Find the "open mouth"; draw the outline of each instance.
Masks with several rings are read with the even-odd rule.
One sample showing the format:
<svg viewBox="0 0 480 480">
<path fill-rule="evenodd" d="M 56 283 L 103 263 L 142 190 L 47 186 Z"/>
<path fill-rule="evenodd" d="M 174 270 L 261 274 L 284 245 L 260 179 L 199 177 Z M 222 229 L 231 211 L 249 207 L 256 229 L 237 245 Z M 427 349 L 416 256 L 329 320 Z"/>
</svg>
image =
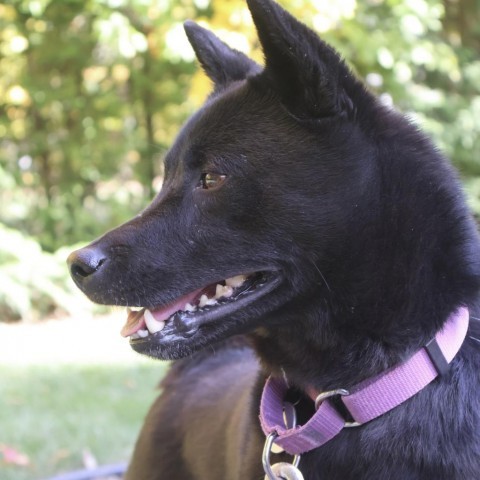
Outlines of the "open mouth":
<svg viewBox="0 0 480 480">
<path fill-rule="evenodd" d="M 166 337 L 174 337 L 178 339 L 191 337 L 198 331 L 199 327 L 220 319 L 246 306 L 274 289 L 280 282 L 280 276 L 273 272 L 258 272 L 248 275 L 238 275 L 193 291 L 175 300 L 167 305 L 159 307 L 144 307 L 137 310 L 127 309 L 128 315 L 127 321 L 121 331 L 121 335 L 129 338 L 133 348 L 137 345 L 154 342 L 158 344 Z"/>
</svg>

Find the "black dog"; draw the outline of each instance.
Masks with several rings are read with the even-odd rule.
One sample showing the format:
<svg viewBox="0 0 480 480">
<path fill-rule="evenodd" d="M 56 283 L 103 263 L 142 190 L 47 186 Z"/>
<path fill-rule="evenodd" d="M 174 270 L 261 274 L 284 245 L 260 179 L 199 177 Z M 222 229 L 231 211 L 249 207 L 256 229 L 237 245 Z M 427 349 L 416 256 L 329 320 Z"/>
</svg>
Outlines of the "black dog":
<svg viewBox="0 0 480 480">
<path fill-rule="evenodd" d="M 449 368 L 409 400 L 357 428 L 344 429 L 331 441 L 302 455 L 298 466 L 305 479 L 352 480 L 472 480 L 480 478 L 480 328 L 475 320 L 480 279 L 480 241 L 452 168 L 424 135 L 398 113 L 382 105 L 351 73 L 335 51 L 271 0 L 247 0 L 267 61 L 264 69 L 196 24 L 187 21 L 185 30 L 204 69 L 216 86 L 203 108 L 186 124 L 165 160 L 165 181 L 161 192 L 145 212 L 70 256 L 71 273 L 80 288 L 96 303 L 146 307 L 130 314 L 123 331 L 134 350 L 160 359 L 190 358 L 176 362 L 163 383 L 163 392 L 148 415 L 126 478 L 130 480 L 234 480 L 263 478 L 262 449 L 265 440 L 258 419 L 261 391 L 268 375 L 287 379 L 294 392 L 298 419 L 303 425 L 314 412 L 311 393 L 351 387 L 409 359 L 442 329 L 450 315 L 463 305 L 470 310 L 470 326 L 465 341 Z M 289 455 L 271 456 L 289 462 Z M 331 402 L 342 411 L 338 397 Z"/>
</svg>

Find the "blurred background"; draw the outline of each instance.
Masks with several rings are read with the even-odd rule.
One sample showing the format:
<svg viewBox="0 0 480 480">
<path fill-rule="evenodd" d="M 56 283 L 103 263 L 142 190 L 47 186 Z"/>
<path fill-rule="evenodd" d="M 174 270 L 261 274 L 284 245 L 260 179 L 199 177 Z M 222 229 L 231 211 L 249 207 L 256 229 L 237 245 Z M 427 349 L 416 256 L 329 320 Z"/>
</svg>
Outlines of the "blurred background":
<svg viewBox="0 0 480 480">
<path fill-rule="evenodd" d="M 126 315 L 89 304 L 74 288 L 64 263 L 68 252 L 138 213 L 160 188 L 162 181 L 162 159 L 181 123 L 204 101 L 211 84 L 197 67 L 181 23 L 192 18 L 214 30 L 227 43 L 262 61 L 253 26 L 244 0 L 11 0 L 0 3 L 0 479 L 5 480 L 40 479 L 61 471 L 127 460 L 139 426 L 166 365 L 137 357 L 117 335 Z M 460 170 L 471 209 L 480 215 L 480 5 L 479 0 L 281 0 L 282 4 L 338 49 L 350 65 L 385 102 L 394 104 L 426 130 Z"/>
</svg>

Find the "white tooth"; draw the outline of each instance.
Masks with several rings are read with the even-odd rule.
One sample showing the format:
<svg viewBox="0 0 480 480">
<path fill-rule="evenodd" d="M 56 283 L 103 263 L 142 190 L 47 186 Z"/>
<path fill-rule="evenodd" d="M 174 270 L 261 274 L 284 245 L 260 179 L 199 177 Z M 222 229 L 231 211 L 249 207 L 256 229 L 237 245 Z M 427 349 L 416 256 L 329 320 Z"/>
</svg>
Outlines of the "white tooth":
<svg viewBox="0 0 480 480">
<path fill-rule="evenodd" d="M 142 329 L 136 332 L 139 336 L 139 337 L 143 338 L 148 336 L 149 333 L 148 330 Z"/>
<path fill-rule="evenodd" d="M 127 313 L 128 316 L 132 311 L 131 307 L 127 307 L 126 309 Z"/>
<path fill-rule="evenodd" d="M 136 339 L 140 338 L 140 335 L 137 333 L 135 333 L 131 335 L 130 338 L 131 339 Z"/>
<path fill-rule="evenodd" d="M 217 283 L 215 298 L 219 298 L 223 297 L 228 298 L 233 295 L 233 288 L 230 286 L 225 286 L 218 284 Z"/>
<path fill-rule="evenodd" d="M 233 290 L 232 286 L 227 286 L 224 288 L 223 297 L 228 298 L 232 296 L 233 294 Z"/>
<path fill-rule="evenodd" d="M 156 333 L 160 331 L 164 328 L 165 324 L 165 322 L 156 320 L 153 315 L 150 311 L 149 309 L 145 309 L 144 316 L 145 322 L 150 333 Z"/>
<path fill-rule="evenodd" d="M 188 303 L 184 306 L 183 310 L 189 312 L 195 311 L 196 309 L 197 308 L 189 303 Z"/>
<path fill-rule="evenodd" d="M 208 298 L 207 295 L 203 294 L 202 294 L 200 298 L 199 305 L 200 308 L 204 307 L 207 303 L 208 302 Z"/>
<path fill-rule="evenodd" d="M 217 284 L 216 287 L 215 298 L 218 298 L 222 296 L 223 292 L 223 286 L 221 284 Z"/>
<path fill-rule="evenodd" d="M 217 304 L 217 300 L 216 302 L 215 298 L 210 298 L 212 299 L 208 299 L 206 303 L 206 305 L 213 305 Z"/>
<path fill-rule="evenodd" d="M 245 281 L 247 277 L 244 275 L 238 275 L 236 276 L 225 280 L 226 285 L 231 287 L 236 288 L 242 285 Z"/>
</svg>

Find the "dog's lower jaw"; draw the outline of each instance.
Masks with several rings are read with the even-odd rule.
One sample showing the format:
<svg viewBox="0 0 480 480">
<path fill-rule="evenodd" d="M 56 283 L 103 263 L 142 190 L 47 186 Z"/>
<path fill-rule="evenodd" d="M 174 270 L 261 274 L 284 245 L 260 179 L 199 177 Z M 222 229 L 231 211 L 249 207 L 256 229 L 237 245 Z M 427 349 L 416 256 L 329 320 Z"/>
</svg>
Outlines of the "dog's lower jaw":
<svg viewBox="0 0 480 480">
<path fill-rule="evenodd" d="M 147 336 L 130 340 L 131 348 L 141 354 L 155 358 L 166 360 L 170 360 L 182 358 L 234 335 L 248 332 L 256 328 L 261 318 L 262 307 L 260 305 L 263 297 L 274 293 L 285 279 L 279 271 L 270 271 L 264 273 L 261 281 L 257 282 L 254 289 L 241 295 L 233 301 L 218 305 L 207 307 L 198 312 L 191 312 L 179 311 L 166 321 L 164 328 L 160 331 Z"/>
</svg>

